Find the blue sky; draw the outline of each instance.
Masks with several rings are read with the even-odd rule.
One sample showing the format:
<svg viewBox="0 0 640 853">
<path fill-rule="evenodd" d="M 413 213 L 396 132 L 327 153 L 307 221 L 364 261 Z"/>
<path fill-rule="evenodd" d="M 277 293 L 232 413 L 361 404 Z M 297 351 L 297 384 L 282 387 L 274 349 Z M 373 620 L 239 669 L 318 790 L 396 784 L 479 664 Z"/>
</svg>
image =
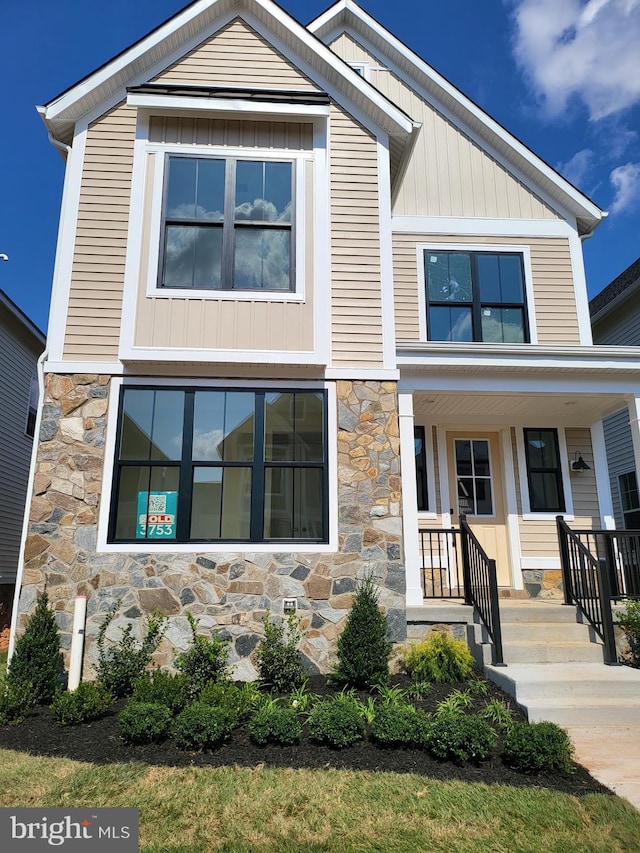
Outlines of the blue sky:
<svg viewBox="0 0 640 853">
<path fill-rule="evenodd" d="M 584 247 L 589 296 L 596 294 L 640 255 L 640 0 L 447 0 L 360 0 L 363 8 L 539 155 L 611 214 Z M 0 286 L 42 329 L 46 331 L 64 167 L 58 152 L 48 143 L 45 128 L 35 110 L 184 7 L 183 0 L 111 0 L 103 5 L 82 0 L 28 0 L 3 0 L 1 61 L 2 129 L 0 136 L 0 252 L 9 255 L 9 263 L 0 263 Z M 326 0 L 280 0 L 283 7 L 305 25 L 328 6 Z"/>
</svg>

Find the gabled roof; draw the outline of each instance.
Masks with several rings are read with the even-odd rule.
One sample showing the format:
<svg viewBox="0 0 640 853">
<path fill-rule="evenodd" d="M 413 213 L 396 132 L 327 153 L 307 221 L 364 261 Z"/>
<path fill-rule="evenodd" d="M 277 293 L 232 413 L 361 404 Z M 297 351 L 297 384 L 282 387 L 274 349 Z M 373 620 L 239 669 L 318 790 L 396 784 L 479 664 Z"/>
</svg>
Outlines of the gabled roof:
<svg viewBox="0 0 640 853">
<path fill-rule="evenodd" d="M 144 84 L 156 73 L 181 57 L 186 45 L 205 40 L 215 29 L 218 21 L 226 14 L 247 15 L 266 27 L 282 45 L 289 49 L 333 88 L 338 98 L 342 97 L 360 110 L 384 131 L 404 142 L 409 139 L 416 129 L 410 117 L 364 80 L 325 45 L 272 0 L 196 0 L 181 11 L 92 73 L 39 109 L 46 126 L 57 140 L 69 143 L 76 122 L 96 110 L 109 108 L 125 97 L 127 87 Z"/>
<path fill-rule="evenodd" d="M 589 234 L 607 214 L 550 166 L 546 163 L 404 44 L 351 0 L 339 0 L 335 4 L 308 25 L 308 30 L 325 42 L 330 42 L 341 32 L 350 32 L 356 40 L 361 38 L 398 68 L 404 77 L 415 84 L 459 121 L 462 128 L 466 128 L 483 139 L 530 181 L 533 188 L 538 187 L 576 218 L 580 234 Z"/>
<path fill-rule="evenodd" d="M 600 320 L 640 288 L 640 258 L 638 258 L 588 303 L 593 324 Z"/>
<path fill-rule="evenodd" d="M 11 315 L 13 319 L 25 329 L 29 334 L 33 336 L 38 344 L 44 349 L 46 338 L 44 334 L 33 322 L 13 301 L 4 291 L 0 290 L 0 305 Z"/>
</svg>

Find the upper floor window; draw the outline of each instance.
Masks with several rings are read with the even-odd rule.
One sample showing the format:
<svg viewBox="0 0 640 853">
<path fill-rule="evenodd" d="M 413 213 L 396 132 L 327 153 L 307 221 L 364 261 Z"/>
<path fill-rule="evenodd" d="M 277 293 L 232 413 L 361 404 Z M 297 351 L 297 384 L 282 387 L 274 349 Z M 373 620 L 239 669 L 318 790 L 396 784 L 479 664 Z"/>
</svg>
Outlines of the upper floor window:
<svg viewBox="0 0 640 853">
<path fill-rule="evenodd" d="M 292 291 L 293 249 L 292 231 L 293 211 L 293 163 L 288 162 L 168 155 L 165 187 L 163 253 L 159 285 L 166 288 Z"/>
<path fill-rule="evenodd" d="M 287 541 L 326 542 L 328 538 L 326 404 L 325 392 L 293 390 L 254 390 L 170 389 L 124 387 L 120 407 L 110 531 L 111 542 L 262 542 Z"/>
<path fill-rule="evenodd" d="M 439 251 L 426 250 L 424 258 L 426 290 L 428 340 L 437 341 L 501 343 L 524 343 L 530 341 L 527 323 L 523 257 L 518 253 Z"/>
</svg>

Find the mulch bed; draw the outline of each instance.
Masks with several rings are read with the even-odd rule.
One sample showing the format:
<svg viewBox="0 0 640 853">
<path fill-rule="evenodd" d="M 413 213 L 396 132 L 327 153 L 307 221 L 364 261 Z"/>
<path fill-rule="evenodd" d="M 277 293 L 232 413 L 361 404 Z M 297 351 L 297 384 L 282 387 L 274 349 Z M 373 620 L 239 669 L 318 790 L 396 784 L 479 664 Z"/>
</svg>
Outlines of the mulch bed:
<svg viewBox="0 0 640 853">
<path fill-rule="evenodd" d="M 435 780 L 459 780 L 464 782 L 545 788 L 576 795 L 591 793 L 612 794 L 578 764 L 572 775 L 553 774 L 533 776 L 515 772 L 501 763 L 499 746 L 491 760 L 478 765 L 468 764 L 460 766 L 450 762 L 439 762 L 420 749 L 385 749 L 367 741 L 343 750 L 335 750 L 313 743 L 306 738 L 297 746 L 257 746 L 252 743 L 245 728 L 235 731 L 229 741 L 215 751 L 204 753 L 183 752 L 170 739 L 158 744 L 129 746 L 120 739 L 117 715 L 124 705 L 122 700 L 102 720 L 74 727 L 59 727 L 53 721 L 48 707 L 38 707 L 26 721 L 18 726 L 0 726 L 0 748 L 16 750 L 39 756 L 62 757 L 99 764 L 137 762 L 152 765 L 179 767 L 261 766 L 303 769 L 347 769 L 359 771 L 413 773 Z M 465 690 L 466 684 L 440 685 L 433 684 L 427 699 L 416 704 L 430 711 L 454 689 Z M 476 698 L 477 711 L 491 698 L 503 699 L 513 708 L 518 719 L 523 719 L 513 701 L 489 681 L 489 696 Z M 323 676 L 313 676 L 308 686 L 311 692 L 324 696 L 336 695 Z M 393 683 L 408 686 L 399 676 Z"/>
</svg>

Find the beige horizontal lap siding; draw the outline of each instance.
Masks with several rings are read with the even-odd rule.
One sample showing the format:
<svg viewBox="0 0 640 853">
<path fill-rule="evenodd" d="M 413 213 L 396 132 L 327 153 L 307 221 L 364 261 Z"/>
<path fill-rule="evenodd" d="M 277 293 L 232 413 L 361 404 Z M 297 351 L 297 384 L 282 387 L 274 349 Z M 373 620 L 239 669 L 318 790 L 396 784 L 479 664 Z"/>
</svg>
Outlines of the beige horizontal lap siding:
<svg viewBox="0 0 640 853">
<path fill-rule="evenodd" d="M 145 228 L 143 234 L 142 258 L 136 320 L 135 345 L 141 347 L 175 348 L 180 350 L 199 349 L 217 349 L 251 351 L 312 351 L 314 344 L 313 311 L 313 272 L 314 264 L 313 231 L 313 162 L 306 160 L 304 171 L 306 209 L 304 215 L 306 226 L 306 246 L 303 258 L 296 258 L 297 275 L 304 278 L 304 290 L 305 298 L 303 302 L 279 301 L 276 294 L 268 300 L 244 300 L 204 298 L 187 294 L 183 297 L 148 297 L 146 287 L 152 250 L 150 228 L 151 210 L 162 201 L 153 197 L 154 184 L 152 179 L 156 154 L 151 154 L 148 159 L 145 206 Z M 290 138 L 305 139 L 304 131 L 297 134 L 291 131 Z M 253 137 L 253 126 L 249 137 L 242 141 L 248 143 Z"/>
<path fill-rule="evenodd" d="M 575 521 L 570 523 L 570 526 L 580 529 L 600 528 L 600 514 L 590 430 L 589 428 L 565 428 L 565 436 L 569 461 L 573 461 L 578 453 L 591 466 L 589 470 L 570 473 L 570 481 Z"/>
<path fill-rule="evenodd" d="M 559 215 L 475 142 L 411 89 L 394 73 L 350 36 L 343 34 L 331 43 L 331 49 L 347 62 L 368 62 L 371 83 L 422 126 L 394 204 L 394 215 L 467 216 L 498 218 L 557 219 Z"/>
<path fill-rule="evenodd" d="M 287 59 L 242 20 L 238 18 L 156 77 L 153 81 L 171 84 L 178 83 L 223 87 L 258 89 L 306 90 L 319 89 Z"/>
<path fill-rule="evenodd" d="M 131 179 L 136 121 L 136 110 L 121 104 L 97 120 L 88 129 L 82 178 L 64 350 L 64 359 L 83 361 L 117 361 L 118 353 L 128 227 Z"/>
<path fill-rule="evenodd" d="M 382 363 L 382 320 L 377 149 L 376 139 L 358 123 L 340 108 L 333 105 L 331 115 L 331 233 L 332 361 L 335 366 L 379 367 Z"/>
<path fill-rule="evenodd" d="M 567 238 L 541 237 L 484 237 L 449 235 L 422 235 L 394 233 L 393 240 L 396 334 L 398 340 L 419 340 L 419 300 L 424 299 L 424 294 L 419 292 L 416 245 L 420 243 L 486 245 L 488 250 L 493 245 L 529 246 L 530 250 L 538 344 L 544 345 L 580 345 L 580 340 L 569 244 Z"/>
</svg>

